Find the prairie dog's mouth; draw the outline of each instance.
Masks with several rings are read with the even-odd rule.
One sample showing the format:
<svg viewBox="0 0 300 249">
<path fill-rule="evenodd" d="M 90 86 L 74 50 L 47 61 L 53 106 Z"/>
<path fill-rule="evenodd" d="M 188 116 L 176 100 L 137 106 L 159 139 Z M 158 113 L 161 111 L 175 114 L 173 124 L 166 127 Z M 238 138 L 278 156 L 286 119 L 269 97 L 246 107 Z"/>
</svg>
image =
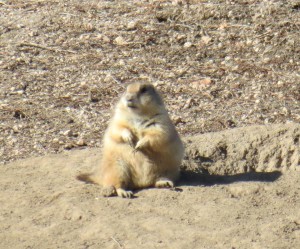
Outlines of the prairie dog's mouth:
<svg viewBox="0 0 300 249">
<path fill-rule="evenodd" d="M 127 107 L 132 108 L 137 108 L 134 102 L 130 100 L 125 103 L 127 103 Z"/>
</svg>

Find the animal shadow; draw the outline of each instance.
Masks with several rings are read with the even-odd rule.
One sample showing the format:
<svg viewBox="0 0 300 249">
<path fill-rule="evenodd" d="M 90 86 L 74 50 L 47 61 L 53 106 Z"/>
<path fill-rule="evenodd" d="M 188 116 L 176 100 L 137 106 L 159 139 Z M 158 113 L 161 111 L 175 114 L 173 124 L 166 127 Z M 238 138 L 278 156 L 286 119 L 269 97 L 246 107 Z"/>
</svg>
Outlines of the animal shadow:
<svg viewBox="0 0 300 249">
<path fill-rule="evenodd" d="M 205 186 L 220 185 L 229 184 L 237 182 L 273 182 L 277 180 L 282 174 L 282 173 L 278 171 L 268 172 L 252 172 L 242 173 L 234 175 L 211 175 L 207 173 L 203 173 L 187 170 L 183 170 L 181 173 L 181 177 L 179 183 L 178 181 L 178 186 Z"/>
</svg>

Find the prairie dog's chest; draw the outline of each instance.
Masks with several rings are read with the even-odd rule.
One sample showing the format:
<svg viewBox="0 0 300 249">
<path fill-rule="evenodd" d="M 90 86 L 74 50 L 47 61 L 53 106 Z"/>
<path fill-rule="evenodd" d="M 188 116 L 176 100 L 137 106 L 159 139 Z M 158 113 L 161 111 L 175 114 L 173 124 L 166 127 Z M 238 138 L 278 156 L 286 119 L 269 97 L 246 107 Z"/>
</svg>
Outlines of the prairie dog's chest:
<svg viewBox="0 0 300 249">
<path fill-rule="evenodd" d="M 151 126 L 154 126 L 156 123 L 154 119 L 153 118 L 142 117 L 138 118 L 137 118 L 129 120 L 130 124 L 131 122 L 132 132 L 139 137 L 141 136 L 141 133 Z"/>
<path fill-rule="evenodd" d="M 137 118 L 129 120 L 130 123 L 132 128 L 132 132 L 133 132 L 137 135 L 141 133 L 142 129 L 143 131 L 145 127 L 144 128 L 144 123 L 147 122 L 147 119 L 143 118 Z"/>
</svg>

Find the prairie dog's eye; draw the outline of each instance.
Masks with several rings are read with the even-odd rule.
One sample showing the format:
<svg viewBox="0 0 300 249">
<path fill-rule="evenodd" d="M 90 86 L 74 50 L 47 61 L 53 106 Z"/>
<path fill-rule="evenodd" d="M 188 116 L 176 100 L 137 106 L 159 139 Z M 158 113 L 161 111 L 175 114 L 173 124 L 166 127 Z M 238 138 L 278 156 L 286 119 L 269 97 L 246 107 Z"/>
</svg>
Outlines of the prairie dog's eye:
<svg viewBox="0 0 300 249">
<path fill-rule="evenodd" d="M 143 86 L 140 90 L 141 95 L 142 94 L 146 92 L 147 91 L 147 87 L 145 86 Z"/>
</svg>

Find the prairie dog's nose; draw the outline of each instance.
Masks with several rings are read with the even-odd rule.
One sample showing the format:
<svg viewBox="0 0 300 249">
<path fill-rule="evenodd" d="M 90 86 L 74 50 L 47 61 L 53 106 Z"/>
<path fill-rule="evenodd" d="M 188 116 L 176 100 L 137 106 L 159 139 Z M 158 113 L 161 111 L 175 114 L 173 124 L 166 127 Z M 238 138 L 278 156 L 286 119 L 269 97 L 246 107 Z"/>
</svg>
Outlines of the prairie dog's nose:
<svg viewBox="0 0 300 249">
<path fill-rule="evenodd" d="M 134 95 L 132 94 L 126 94 L 126 97 L 125 97 L 127 101 L 133 101 L 134 99 Z"/>
</svg>

